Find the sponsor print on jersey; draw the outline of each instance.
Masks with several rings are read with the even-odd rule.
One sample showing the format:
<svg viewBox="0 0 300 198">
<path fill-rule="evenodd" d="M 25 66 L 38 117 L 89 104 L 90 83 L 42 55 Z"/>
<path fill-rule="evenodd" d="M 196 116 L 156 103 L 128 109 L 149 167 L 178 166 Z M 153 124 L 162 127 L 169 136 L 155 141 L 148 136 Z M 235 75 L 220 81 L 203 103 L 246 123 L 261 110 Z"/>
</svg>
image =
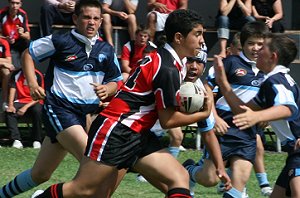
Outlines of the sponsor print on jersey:
<svg viewBox="0 0 300 198">
<path fill-rule="evenodd" d="M 244 76 L 248 73 L 247 72 L 246 70 L 242 68 L 239 68 L 235 70 L 235 75 L 238 76 Z"/>
<path fill-rule="evenodd" d="M 76 55 L 70 55 L 66 57 L 65 61 L 69 62 L 74 60 L 78 58 Z"/>
</svg>

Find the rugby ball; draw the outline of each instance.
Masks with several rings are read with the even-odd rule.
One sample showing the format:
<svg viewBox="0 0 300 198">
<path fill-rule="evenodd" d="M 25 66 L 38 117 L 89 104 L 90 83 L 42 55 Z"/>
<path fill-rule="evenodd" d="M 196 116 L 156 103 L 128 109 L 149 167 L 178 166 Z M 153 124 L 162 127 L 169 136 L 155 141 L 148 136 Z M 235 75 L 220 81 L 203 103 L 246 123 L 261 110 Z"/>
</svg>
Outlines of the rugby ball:
<svg viewBox="0 0 300 198">
<path fill-rule="evenodd" d="M 195 84 L 191 82 L 184 82 L 180 87 L 180 100 L 181 104 L 180 109 L 181 112 L 192 113 L 200 111 L 203 106 L 204 100 L 204 91 L 199 87 Z"/>
</svg>

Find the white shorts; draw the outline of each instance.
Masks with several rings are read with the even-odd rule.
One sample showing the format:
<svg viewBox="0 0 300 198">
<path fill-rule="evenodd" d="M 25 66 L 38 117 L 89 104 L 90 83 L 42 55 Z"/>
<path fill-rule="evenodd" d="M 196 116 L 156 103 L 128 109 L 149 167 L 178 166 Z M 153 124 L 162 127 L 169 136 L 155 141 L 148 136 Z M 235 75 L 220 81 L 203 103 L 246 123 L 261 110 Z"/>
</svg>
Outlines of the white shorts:
<svg viewBox="0 0 300 198">
<path fill-rule="evenodd" d="M 164 29 L 165 23 L 167 18 L 169 14 L 170 13 L 165 14 L 167 13 L 161 13 L 156 11 L 152 11 L 147 14 L 149 15 L 151 13 L 155 13 L 156 15 L 156 31 L 163 31 Z"/>
</svg>

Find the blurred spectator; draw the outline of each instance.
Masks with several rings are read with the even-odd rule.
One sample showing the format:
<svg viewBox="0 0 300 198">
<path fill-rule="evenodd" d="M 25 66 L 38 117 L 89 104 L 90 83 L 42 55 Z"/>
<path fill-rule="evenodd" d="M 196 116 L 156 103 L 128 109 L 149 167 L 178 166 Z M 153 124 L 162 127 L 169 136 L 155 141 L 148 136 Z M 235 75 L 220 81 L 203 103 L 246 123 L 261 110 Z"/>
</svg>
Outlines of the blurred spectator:
<svg viewBox="0 0 300 198">
<path fill-rule="evenodd" d="M 124 26 L 128 26 L 128 31 L 130 38 L 130 40 L 135 40 L 135 34 L 137 27 L 137 25 L 135 13 L 137 8 L 138 2 L 138 0 L 103 0 L 102 4 L 103 12 L 102 17 L 103 15 L 103 29 L 105 37 L 107 42 L 113 46 L 112 33 L 112 25 Z"/>
<path fill-rule="evenodd" d="M 284 27 L 281 21 L 283 17 L 283 13 L 282 4 L 281 0 L 252 0 L 252 9 L 253 15 L 256 19 L 257 20 L 261 20 L 265 22 L 273 33 L 280 33 L 284 32 Z"/>
<path fill-rule="evenodd" d="M 150 31 L 150 40 L 153 41 L 155 40 L 155 33 L 158 32 L 162 32 L 164 29 L 166 19 L 171 12 L 178 9 L 187 9 L 188 5 L 188 0 L 148 0 L 148 3 L 147 3 L 149 11 L 150 11 L 147 16 L 147 20 L 148 24 L 147 25 Z"/>
<path fill-rule="evenodd" d="M 69 25 L 73 25 L 73 22 L 72 17 L 75 7 L 76 1 L 78 0 L 44 0 L 44 3 L 41 8 L 40 23 L 41 30 L 42 34 L 42 36 L 46 36 L 51 34 L 52 32 L 52 25 L 55 24 Z"/>
<path fill-rule="evenodd" d="M 1 91 L 1 97 L 0 108 L 0 112 L 4 111 L 7 106 L 7 102 L 8 86 L 9 77 L 12 70 L 14 70 L 14 66 L 12 64 L 10 49 L 9 44 L 5 39 L 1 38 L 0 39 L 0 66 L 1 84 L 2 82 Z"/>
<path fill-rule="evenodd" d="M 0 34 L 6 38 L 10 45 L 12 57 L 12 61 L 13 65 L 17 68 L 21 68 L 20 56 L 21 54 L 28 46 L 30 38 L 30 30 L 28 24 L 28 20 L 27 13 L 22 9 L 21 8 L 22 4 L 22 0 L 8 0 L 9 6 L 5 7 L 4 8 L 0 10 Z"/>
<path fill-rule="evenodd" d="M 242 50 L 242 48 L 240 40 L 240 32 L 236 32 L 238 33 L 235 33 L 233 37 L 229 47 L 228 46 L 226 50 L 226 54 L 227 56 L 232 55 L 239 55 L 239 54 Z"/>
<path fill-rule="evenodd" d="M 252 10 L 251 12 L 252 7 L 251 0 L 219 0 L 219 9 L 217 17 L 216 25 L 218 29 L 218 36 L 219 40 L 220 50 L 219 56 L 224 57 L 226 57 L 226 53 L 227 41 L 229 38 L 229 33 L 230 29 L 239 30 L 243 27 L 244 24 L 251 21 L 255 21 L 255 20 L 251 15 Z"/>
<path fill-rule="evenodd" d="M 135 41 L 130 41 L 128 42 L 123 46 L 121 60 L 121 68 L 124 82 L 126 81 L 131 70 L 137 66 L 138 66 L 138 62 L 144 57 L 145 53 L 147 53 L 147 50 L 155 49 L 157 47 L 150 41 L 149 40 L 149 32 L 144 26 L 140 26 L 136 31 Z"/>
<path fill-rule="evenodd" d="M 18 127 L 18 119 L 21 117 L 26 116 L 32 119 L 32 132 L 33 148 L 40 148 L 42 139 L 42 120 L 41 122 L 42 108 L 43 100 L 33 100 L 31 97 L 29 88 L 23 72 L 20 68 L 19 70 L 13 72 L 9 85 L 8 106 L 6 110 L 6 123 L 8 130 L 11 135 L 11 137 L 14 141 L 12 146 L 16 148 L 23 148 L 23 145 L 21 141 L 21 136 Z M 35 70 L 37 80 L 40 86 L 44 86 L 43 74 L 42 74 L 37 70 Z"/>
</svg>

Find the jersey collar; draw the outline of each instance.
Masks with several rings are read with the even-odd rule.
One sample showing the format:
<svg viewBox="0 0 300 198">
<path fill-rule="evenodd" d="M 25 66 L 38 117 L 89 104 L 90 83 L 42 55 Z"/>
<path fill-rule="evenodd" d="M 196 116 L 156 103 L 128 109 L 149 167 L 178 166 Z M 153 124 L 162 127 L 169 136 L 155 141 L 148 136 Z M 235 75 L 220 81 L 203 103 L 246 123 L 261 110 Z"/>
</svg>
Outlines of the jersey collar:
<svg viewBox="0 0 300 198">
<path fill-rule="evenodd" d="M 92 46 L 95 45 L 96 41 L 99 39 L 99 35 L 97 31 L 97 33 L 94 37 L 90 39 L 76 32 L 75 29 L 72 29 L 71 32 L 79 41 L 85 44 L 85 48 L 88 58 L 92 49 Z"/>
<path fill-rule="evenodd" d="M 174 64 L 180 67 L 178 68 L 181 74 L 181 79 L 182 77 L 181 81 L 182 80 L 185 78 L 187 71 L 187 70 L 182 61 L 179 57 L 178 55 L 172 47 L 172 46 L 167 43 L 164 46 L 165 49 L 168 50 L 176 61 L 178 63 Z"/>
<path fill-rule="evenodd" d="M 282 65 L 276 65 L 273 70 L 266 75 L 268 77 L 272 76 L 273 75 L 278 73 L 282 73 L 286 74 L 289 73 L 290 69 Z"/>
<path fill-rule="evenodd" d="M 259 70 L 256 66 L 256 62 L 254 61 L 252 61 L 245 56 L 243 52 L 240 52 L 239 55 L 241 58 L 249 64 L 251 65 L 252 70 L 255 74 L 256 76 L 258 74 Z"/>
</svg>

